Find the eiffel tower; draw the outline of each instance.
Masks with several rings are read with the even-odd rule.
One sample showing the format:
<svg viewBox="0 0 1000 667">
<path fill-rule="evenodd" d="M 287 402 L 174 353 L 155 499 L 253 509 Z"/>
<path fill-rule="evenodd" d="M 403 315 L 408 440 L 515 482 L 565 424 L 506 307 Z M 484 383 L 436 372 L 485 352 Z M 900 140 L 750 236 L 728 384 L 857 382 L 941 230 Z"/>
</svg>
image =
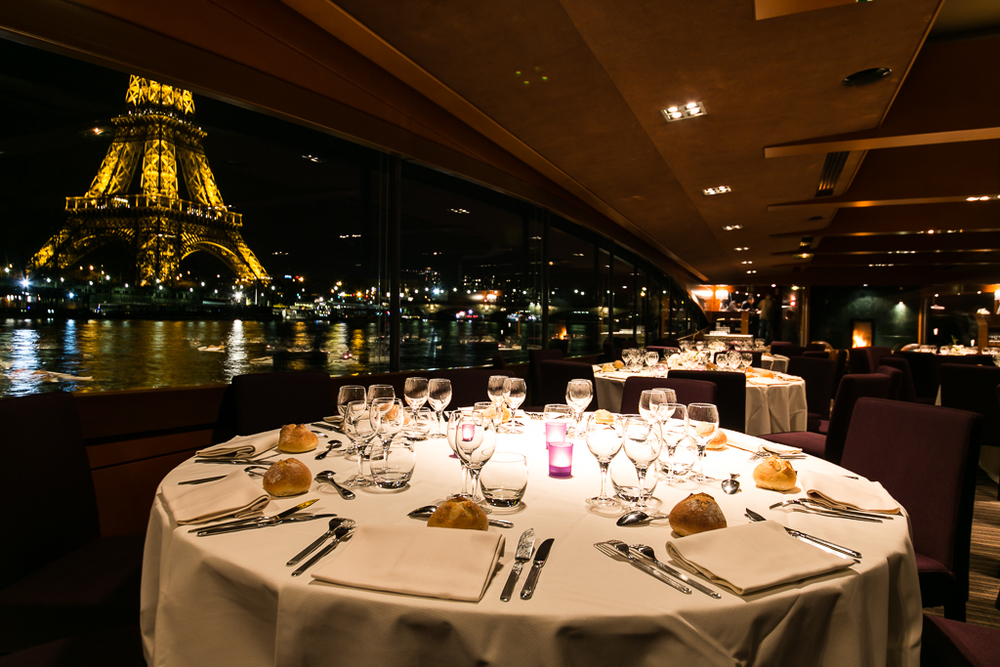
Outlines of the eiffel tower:
<svg viewBox="0 0 1000 667">
<path fill-rule="evenodd" d="M 138 285 L 171 284 L 178 275 L 180 261 L 192 253 L 205 250 L 220 260 L 243 281 L 269 281 L 269 276 L 241 237 L 242 215 L 228 211 L 213 177 L 201 142 L 207 134 L 193 123 L 195 108 L 191 92 L 132 75 L 126 97 L 126 114 L 112 120 L 116 128 L 114 139 L 85 197 L 66 197 L 67 223 L 34 256 L 29 266 L 36 270 L 64 269 L 77 264 L 88 253 L 115 239 L 124 241 L 135 256 Z M 141 194 L 128 194 L 138 166 Z M 182 174 L 189 199 L 180 198 L 178 172 Z"/>
</svg>

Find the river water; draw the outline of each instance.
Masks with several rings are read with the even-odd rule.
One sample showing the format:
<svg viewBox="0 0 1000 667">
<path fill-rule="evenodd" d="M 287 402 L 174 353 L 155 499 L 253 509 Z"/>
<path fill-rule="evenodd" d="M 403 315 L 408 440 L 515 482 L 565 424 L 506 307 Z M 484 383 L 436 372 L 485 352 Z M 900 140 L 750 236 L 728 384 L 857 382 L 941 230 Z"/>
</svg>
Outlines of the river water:
<svg viewBox="0 0 1000 667">
<path fill-rule="evenodd" d="M 388 371 L 387 347 L 375 322 L 287 321 L 283 322 L 225 321 L 75 320 L 6 320 L 0 320 L 0 395 L 20 395 L 58 390 L 73 391 L 98 391 L 228 383 L 234 375 L 275 370 L 321 369 L 335 375 Z M 445 322 L 421 320 L 403 320 L 400 351 L 402 369 L 428 369 L 488 365 L 501 339 L 499 324 L 488 322 Z M 593 333 L 582 324 L 568 331 L 579 339 L 570 350 L 582 352 L 593 345 Z M 526 351 L 504 352 L 509 361 L 527 360 Z"/>
</svg>

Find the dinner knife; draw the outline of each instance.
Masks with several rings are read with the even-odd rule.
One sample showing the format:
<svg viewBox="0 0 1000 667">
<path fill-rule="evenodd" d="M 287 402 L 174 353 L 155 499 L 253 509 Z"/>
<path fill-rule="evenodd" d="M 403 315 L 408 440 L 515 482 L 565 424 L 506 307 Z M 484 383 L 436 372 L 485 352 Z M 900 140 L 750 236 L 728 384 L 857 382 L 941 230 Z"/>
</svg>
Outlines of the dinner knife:
<svg viewBox="0 0 1000 667">
<path fill-rule="evenodd" d="M 715 599 L 721 599 L 721 594 L 694 580 L 685 573 L 653 557 L 647 555 L 638 549 L 630 547 L 630 552 L 638 558 L 647 560 L 651 566 L 656 568 L 667 574 L 683 581 L 686 585 Z"/>
<path fill-rule="evenodd" d="M 521 599 L 526 600 L 530 599 L 534 592 L 541 569 L 545 564 L 554 539 L 549 537 L 541 545 L 537 551 L 530 571 L 520 594 Z"/>
<path fill-rule="evenodd" d="M 356 523 L 351 520 L 346 520 L 343 524 L 336 529 L 332 542 L 313 555 L 310 559 L 301 565 L 291 573 L 291 576 L 300 576 L 307 569 L 331 552 L 337 547 L 342 539 L 353 533 L 356 527 Z"/>
<path fill-rule="evenodd" d="M 292 516 L 278 520 L 267 520 L 269 521 L 257 520 L 252 522 L 215 529 L 216 528 L 208 528 L 198 532 L 196 536 L 203 536 L 216 535 L 268 527 L 272 527 L 291 523 L 295 523 L 314 520 L 316 519 L 334 516 L 329 514 L 318 514 L 320 515 L 296 516 Z"/>
<path fill-rule="evenodd" d="M 209 526 L 198 527 L 190 530 L 187 532 L 199 532 L 250 523 L 261 522 L 267 523 L 272 522 L 276 522 L 312 505 L 320 499 L 316 498 L 304 502 L 280 513 L 270 516 L 252 517 L 230 521 Z"/>
<path fill-rule="evenodd" d="M 860 559 L 862 555 L 861 553 L 811 535 L 788 527 L 783 526 L 786 532 L 793 537 L 807 542 L 811 542 L 828 550 L 836 551 L 840 555 L 846 555 L 852 558 Z M 757 522 L 767 520 L 763 516 L 746 507 L 746 515 L 753 521 Z"/>
<path fill-rule="evenodd" d="M 500 597 L 501 601 L 508 602 L 511 598 L 513 591 L 521 573 L 524 562 L 530 561 L 534 548 L 535 536 L 533 528 L 523 532 L 519 540 L 516 551 L 514 564 Z"/>
<path fill-rule="evenodd" d="M 310 424 L 316 427 L 331 431 L 337 430 L 332 426 L 326 423 L 321 422 L 320 422 Z"/>
</svg>

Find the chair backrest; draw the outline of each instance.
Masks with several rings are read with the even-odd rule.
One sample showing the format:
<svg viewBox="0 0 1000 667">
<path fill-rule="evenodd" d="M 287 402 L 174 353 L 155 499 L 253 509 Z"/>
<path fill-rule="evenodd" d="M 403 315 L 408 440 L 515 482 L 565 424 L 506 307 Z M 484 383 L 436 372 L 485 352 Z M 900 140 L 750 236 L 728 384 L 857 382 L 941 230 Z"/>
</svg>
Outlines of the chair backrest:
<svg viewBox="0 0 1000 667">
<path fill-rule="evenodd" d="M 846 371 L 848 353 L 846 349 L 839 349 L 836 354 L 835 361 L 836 366 L 834 379 L 834 383 L 831 395 L 831 398 L 835 398 L 836 392 L 839 387 L 840 382 Z"/>
<path fill-rule="evenodd" d="M 967 411 L 907 402 L 862 398 L 857 401 L 842 459 L 842 466 L 881 484 L 906 510 L 910 517 L 915 551 L 938 561 L 954 573 L 967 593 L 968 587 L 968 568 L 972 518 L 982 416 Z"/>
<path fill-rule="evenodd" d="M 232 381 L 235 402 L 237 435 L 246 435 L 277 428 L 287 424 L 312 422 L 337 413 L 334 384 L 329 374 L 323 371 L 284 371 L 280 372 L 249 374 L 235 376 Z"/>
<path fill-rule="evenodd" d="M 771 354 L 780 354 L 789 357 L 802 355 L 803 347 L 797 344 L 785 341 L 773 341 L 771 344 Z"/>
<path fill-rule="evenodd" d="M 804 350 L 801 356 L 813 358 L 830 359 L 830 354 L 824 350 Z"/>
<path fill-rule="evenodd" d="M 670 370 L 669 378 L 709 381 L 716 385 L 716 404 L 718 408 L 720 419 L 720 427 L 740 432 L 746 432 L 746 375 L 741 372 L 724 371 Z"/>
<path fill-rule="evenodd" d="M 712 382 L 700 380 L 680 379 L 675 377 L 659 378 L 632 376 L 627 378 L 623 389 L 621 405 L 619 412 L 623 414 L 637 414 L 639 399 L 643 390 L 658 388 L 669 388 L 674 390 L 679 403 L 687 404 L 694 403 L 716 403 L 716 385 Z"/>
<path fill-rule="evenodd" d="M 925 352 L 915 352 L 908 351 L 895 354 L 907 361 L 910 367 L 916 397 L 924 399 L 936 399 L 939 383 L 937 373 L 937 366 L 936 361 L 937 355 Z"/>
<path fill-rule="evenodd" d="M 892 366 L 884 365 L 880 365 L 876 370 L 877 373 L 885 375 L 890 378 L 890 388 L 888 398 L 892 400 L 903 400 L 901 388 L 903 379 L 903 374 L 901 370 Z"/>
<path fill-rule="evenodd" d="M 542 374 L 540 389 L 536 395 L 539 405 L 543 405 L 555 403 L 566 403 L 566 391 L 568 382 L 573 379 L 582 379 L 589 380 L 594 388 L 593 398 L 586 410 L 596 410 L 598 406 L 596 384 L 594 379 L 593 368 L 592 364 L 561 360 L 547 360 L 540 363 Z"/>
<path fill-rule="evenodd" d="M 0 504 L 3 508 L 2 529 L 5 545 L 0 551 L 0 588 L 98 537 L 100 529 L 92 475 L 73 395 L 64 391 L 0 399 L 0 446 L 13 467 L 0 486 Z M 25 455 L 42 457 L 44 482 L 40 488 L 38 476 L 14 468 L 20 465 L 12 461 Z"/>
<path fill-rule="evenodd" d="M 528 401 L 530 405 L 545 405 L 539 399 L 539 389 L 541 385 L 541 363 L 547 360 L 562 360 L 564 356 L 562 350 L 551 348 L 546 349 L 529 349 L 529 388 L 528 386 L 529 397 Z"/>
<path fill-rule="evenodd" d="M 452 399 L 446 409 L 452 409 L 472 406 L 475 402 L 489 401 L 488 388 L 488 381 L 490 376 L 499 375 L 511 376 L 514 374 L 508 370 L 489 367 L 481 368 L 463 368 L 439 370 L 421 373 L 429 378 L 435 378 L 450 379 L 452 386 Z M 402 397 L 401 392 L 397 391 L 397 397 Z"/>
<path fill-rule="evenodd" d="M 827 460 L 840 465 L 843 451 L 855 404 L 859 398 L 868 397 L 887 399 L 891 388 L 891 381 L 888 376 L 876 373 L 868 374 L 846 374 L 841 380 L 831 413 L 825 444 L 824 456 Z"/>
<path fill-rule="evenodd" d="M 762 368 L 762 360 L 763 352 L 759 350 L 754 350 L 756 351 L 751 351 L 752 358 L 751 362 L 751 366 L 757 368 Z"/>
<path fill-rule="evenodd" d="M 772 359 L 770 369 L 771 371 L 783 373 L 788 372 L 788 365 L 790 358 L 784 355 L 778 354 L 771 354 Z"/>
<path fill-rule="evenodd" d="M 506 368 L 506 364 L 504 356 L 502 351 L 498 350 L 499 351 L 495 352 L 492 358 L 493 367 L 497 369 L 502 369 Z"/>
<path fill-rule="evenodd" d="M 880 366 L 888 366 L 900 370 L 900 384 L 898 394 L 898 399 L 913 402 L 917 399 L 911 368 L 907 359 L 897 354 L 885 355 L 879 359 Z"/>
<path fill-rule="evenodd" d="M 970 411 L 983 416 L 983 426 L 980 444 L 987 446 L 1000 446 L 1000 407 L 994 399 L 1000 382 L 1000 367 L 992 366 L 978 366 L 962 364 L 942 364 L 939 368 L 941 383 L 941 406 Z"/>
<path fill-rule="evenodd" d="M 806 393 L 808 412 L 817 415 L 824 420 L 830 417 L 830 400 L 835 373 L 836 363 L 827 357 L 821 358 L 800 355 L 789 358 L 787 372 L 791 375 L 802 377 L 806 385 Z"/>
<path fill-rule="evenodd" d="M 603 351 L 601 359 L 602 363 L 612 363 L 617 360 L 621 360 L 621 350 L 616 347 L 613 340 L 610 337 L 605 340 L 602 347 Z"/>
</svg>

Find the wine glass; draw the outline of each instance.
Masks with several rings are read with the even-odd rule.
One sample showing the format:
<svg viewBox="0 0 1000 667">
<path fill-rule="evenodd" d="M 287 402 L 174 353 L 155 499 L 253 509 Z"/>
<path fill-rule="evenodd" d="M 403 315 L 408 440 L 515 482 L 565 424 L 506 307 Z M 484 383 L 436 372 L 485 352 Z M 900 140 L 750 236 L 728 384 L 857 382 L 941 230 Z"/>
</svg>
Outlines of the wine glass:
<svg viewBox="0 0 1000 667">
<path fill-rule="evenodd" d="M 472 491 L 471 500 L 483 506 L 487 504 L 480 490 L 479 477 L 482 468 L 490 459 L 495 451 L 497 436 L 495 429 L 491 428 L 491 421 L 485 414 L 491 403 L 477 403 L 470 415 L 460 415 L 456 423 L 455 449 L 461 459 L 465 462 L 469 475 Z M 488 512 L 489 508 L 483 507 Z"/>
<path fill-rule="evenodd" d="M 453 452 L 453 456 L 459 459 L 461 467 L 463 484 L 461 492 L 452 495 L 452 497 L 469 497 L 468 482 L 469 472 L 466 462 L 459 454 L 456 438 L 472 438 L 475 433 L 471 419 L 472 413 L 471 409 L 460 409 L 452 412 L 449 416 L 447 424 L 447 441 Z M 459 427 L 464 426 L 465 432 Z"/>
<path fill-rule="evenodd" d="M 690 430 L 696 441 L 698 454 L 697 469 L 693 479 L 700 483 L 708 483 L 718 481 L 704 474 L 704 461 L 706 445 L 715 437 L 719 427 L 719 418 L 717 406 L 713 404 L 703 403 L 693 403 L 688 406 L 688 417 Z"/>
<path fill-rule="evenodd" d="M 593 396 L 593 386 L 591 381 L 586 379 L 574 379 L 567 382 L 566 397 L 567 403 L 574 409 L 574 433 L 579 433 L 580 429 L 580 424 L 583 413 L 590 404 Z"/>
<path fill-rule="evenodd" d="M 597 423 L 596 414 L 590 416 L 585 436 L 587 447 L 597 460 L 599 464 L 601 473 L 601 489 L 599 495 L 586 500 L 587 504 L 599 508 L 612 508 L 620 506 L 618 501 L 607 495 L 608 472 L 610 463 L 622 448 L 622 425 L 619 417 L 613 416 L 610 423 Z"/>
<path fill-rule="evenodd" d="M 653 431 L 653 425 L 648 421 L 636 415 L 623 417 L 623 447 L 627 456 L 632 462 L 636 469 L 638 480 L 636 509 L 644 512 L 647 508 L 644 484 L 648 468 L 659 456 L 662 446 L 661 441 Z"/>
<path fill-rule="evenodd" d="M 673 486 L 677 481 L 674 465 L 674 459 L 678 444 L 688 433 L 688 424 L 687 405 L 672 402 L 661 404 L 656 406 L 660 428 L 660 436 L 667 453 L 667 458 L 666 462 L 661 461 L 661 468 L 666 471 L 665 481 Z"/>
<path fill-rule="evenodd" d="M 492 404 L 498 411 L 504 400 L 504 385 L 506 380 L 508 380 L 508 376 L 502 375 L 494 375 L 489 377 L 487 389 L 488 396 Z"/>
<path fill-rule="evenodd" d="M 393 386 L 388 384 L 373 384 L 368 387 L 367 398 L 368 403 L 371 404 L 375 398 L 395 398 L 395 392 Z"/>
<path fill-rule="evenodd" d="M 337 405 L 338 413 L 341 417 L 341 429 L 343 429 L 343 420 L 346 410 L 347 404 L 356 400 L 366 401 L 366 388 L 360 385 L 343 385 L 338 391 Z"/>
<path fill-rule="evenodd" d="M 344 432 L 351 441 L 358 456 L 358 473 L 341 484 L 345 486 L 362 487 L 370 486 L 373 482 L 364 475 L 363 464 L 365 457 L 365 451 L 368 445 L 375 436 L 376 430 L 372 428 L 369 413 L 369 408 L 367 402 L 363 400 L 353 400 L 346 405 L 344 416 Z"/>
<path fill-rule="evenodd" d="M 510 407 L 513 419 L 517 410 L 526 398 L 526 381 L 522 378 L 513 378 L 507 377 L 504 383 L 504 398 Z M 522 431 L 512 424 L 511 426 L 505 427 L 504 432 L 511 433 L 521 433 Z"/>
<path fill-rule="evenodd" d="M 415 410 L 422 408 L 427 401 L 428 395 L 428 379 L 421 377 L 409 377 L 405 379 L 404 388 L 404 397 L 408 405 Z"/>
<path fill-rule="evenodd" d="M 656 414 L 656 406 L 661 403 L 667 403 L 676 402 L 676 396 L 673 389 L 665 388 L 652 388 L 641 391 L 638 404 L 638 410 L 640 415 L 652 424 L 657 422 L 658 418 Z"/>
<path fill-rule="evenodd" d="M 651 368 L 660 362 L 660 353 L 655 350 L 646 350 L 646 366 Z"/>
<path fill-rule="evenodd" d="M 428 404 L 436 412 L 438 429 L 428 437 L 435 438 L 439 438 L 446 437 L 441 429 L 442 423 L 442 414 L 445 407 L 450 403 L 452 396 L 452 388 L 450 380 L 437 378 L 433 378 L 428 381 Z"/>
</svg>

